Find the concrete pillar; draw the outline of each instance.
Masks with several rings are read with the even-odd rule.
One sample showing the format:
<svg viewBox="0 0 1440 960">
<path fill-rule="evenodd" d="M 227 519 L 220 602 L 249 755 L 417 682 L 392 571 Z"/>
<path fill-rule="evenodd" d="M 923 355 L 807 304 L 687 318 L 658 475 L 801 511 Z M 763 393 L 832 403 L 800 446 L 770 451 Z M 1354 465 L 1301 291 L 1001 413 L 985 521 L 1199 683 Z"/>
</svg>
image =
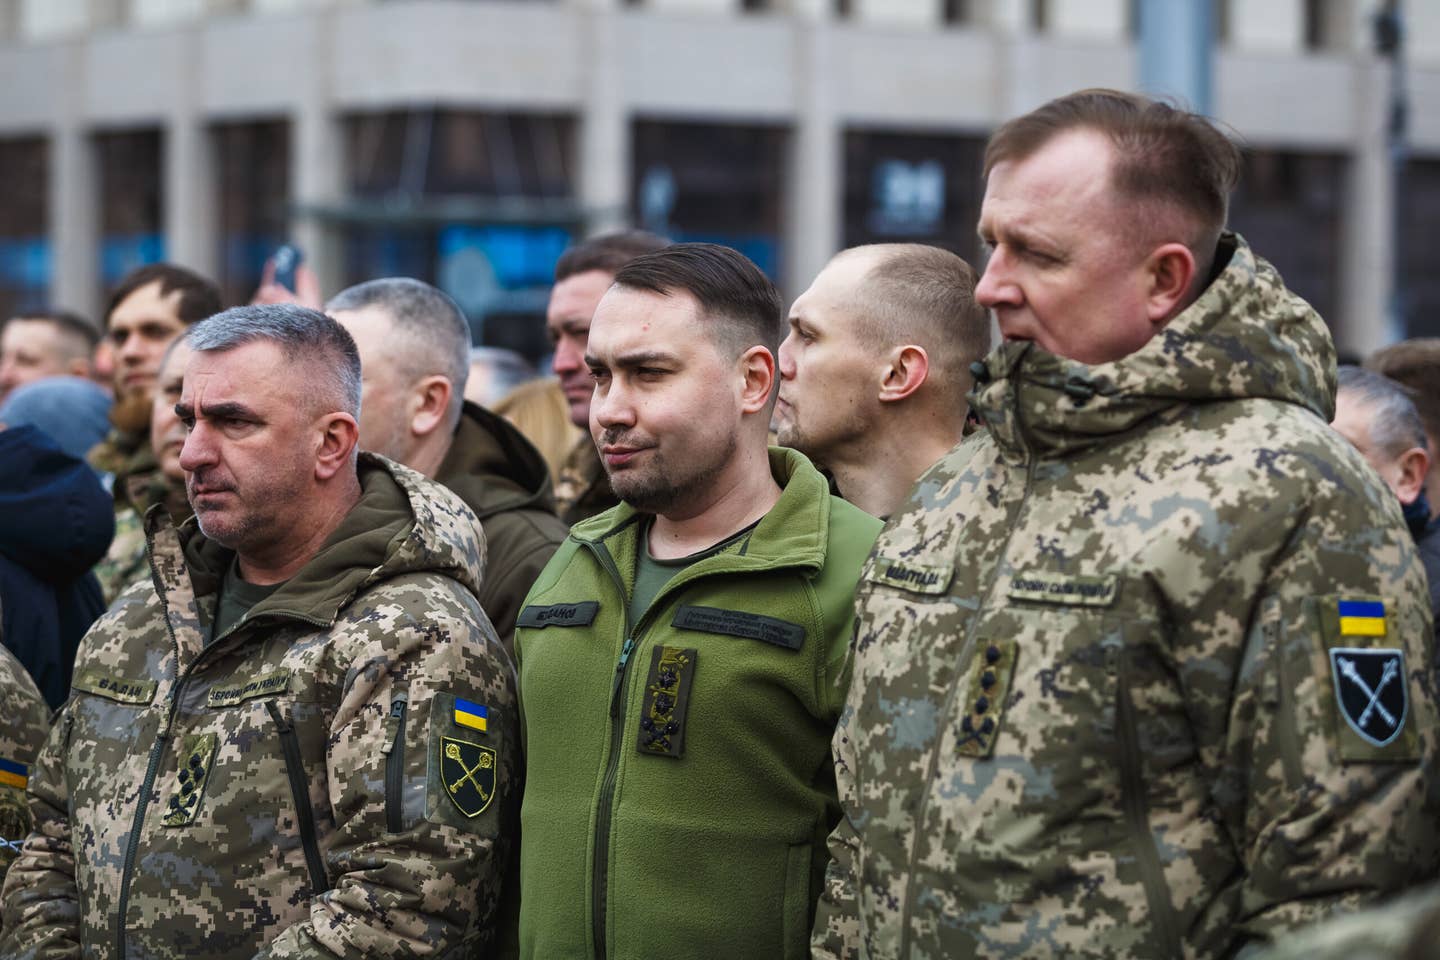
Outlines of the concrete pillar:
<svg viewBox="0 0 1440 960">
<path fill-rule="evenodd" d="M 796 119 L 788 150 L 789 160 L 784 192 L 786 199 L 781 277 L 776 279 L 790 300 L 805 289 L 841 244 L 842 169 L 841 130 L 830 81 L 833 67 L 833 29 L 828 13 L 811 19 L 797 18 L 793 28 L 795 56 L 793 60 L 796 94 Z"/>
<path fill-rule="evenodd" d="M 582 6 L 586 27 L 587 86 L 577 133 L 576 162 L 578 200 L 587 220 L 581 227 L 582 234 L 596 234 L 624 228 L 629 224 L 631 149 L 630 119 L 621 70 L 622 17 L 616 0 L 584 0 Z"/>
<path fill-rule="evenodd" d="M 218 275 L 219 255 L 214 150 L 197 97 L 201 79 L 200 55 L 202 48 L 198 29 L 191 29 L 184 48 L 183 81 L 177 95 L 175 108 L 167 119 L 164 140 L 163 225 L 167 260 L 190 268 L 207 277 L 214 278 Z"/>
<path fill-rule="evenodd" d="M 1341 350 L 1363 355 L 1404 336 L 1404 331 L 1390 329 L 1388 313 L 1392 278 L 1393 234 L 1393 180 L 1386 137 L 1388 65 L 1369 55 L 1356 61 L 1355 146 L 1348 169 L 1342 229 L 1341 317 L 1327 317 Z"/>
<path fill-rule="evenodd" d="M 313 31 L 307 48 L 315 52 L 315 69 L 307 74 L 315 79 L 298 94 L 295 109 L 291 116 L 291 164 L 290 177 L 292 205 L 303 208 L 339 203 L 346 193 L 343 157 L 343 131 L 333 110 L 331 87 L 336 26 L 331 13 L 321 12 L 297 23 L 295 28 Z M 341 235 L 334 225 L 307 213 L 291 217 L 290 236 L 304 251 L 307 263 L 316 273 L 325 296 L 339 291 L 345 284 Z"/>
<path fill-rule="evenodd" d="M 50 134 L 48 189 L 52 267 L 49 296 L 52 303 L 100 320 L 99 259 L 99 219 L 100 207 L 99 174 L 94 147 L 81 117 L 81 103 L 85 82 L 85 46 L 82 40 L 58 46 L 55 54 L 64 61 L 64 69 L 57 74 L 65 78 L 66 89 L 59 99 L 62 107 Z"/>
</svg>

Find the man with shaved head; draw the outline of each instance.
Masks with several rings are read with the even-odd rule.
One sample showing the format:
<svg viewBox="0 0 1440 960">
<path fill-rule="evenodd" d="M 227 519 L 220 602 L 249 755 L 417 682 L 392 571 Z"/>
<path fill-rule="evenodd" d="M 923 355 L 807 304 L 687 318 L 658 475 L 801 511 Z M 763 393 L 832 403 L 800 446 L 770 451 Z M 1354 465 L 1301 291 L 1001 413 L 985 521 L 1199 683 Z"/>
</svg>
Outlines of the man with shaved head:
<svg viewBox="0 0 1440 960">
<path fill-rule="evenodd" d="M 99 331 L 83 318 L 66 310 L 16 315 L 0 327 L 0 403 L 15 389 L 38 379 L 57 376 L 89 377 L 92 370 L 91 360 L 99 339 Z"/>
<path fill-rule="evenodd" d="M 504 418 L 464 399 L 471 358 L 469 328 L 462 310 L 447 294 L 428 284 L 410 278 L 387 278 L 366 282 L 342 291 L 330 300 L 326 310 L 353 335 L 362 361 L 363 400 L 360 419 L 360 445 L 437 480 L 461 497 L 482 521 L 487 543 L 490 573 L 481 586 L 482 605 L 508 650 L 523 597 L 566 535 L 567 527 L 555 515 L 548 468 L 531 443 Z"/>
<path fill-rule="evenodd" d="M 788 334 L 779 350 L 780 387 L 774 422 L 780 444 L 799 450 L 831 473 L 842 496 L 872 515 L 885 517 L 897 507 L 918 477 L 961 439 L 968 408 L 969 366 L 988 352 L 990 335 L 987 313 L 974 301 L 975 272 L 963 259 L 943 249 L 915 244 L 884 244 L 853 248 L 837 254 L 790 309 Z"/>
</svg>

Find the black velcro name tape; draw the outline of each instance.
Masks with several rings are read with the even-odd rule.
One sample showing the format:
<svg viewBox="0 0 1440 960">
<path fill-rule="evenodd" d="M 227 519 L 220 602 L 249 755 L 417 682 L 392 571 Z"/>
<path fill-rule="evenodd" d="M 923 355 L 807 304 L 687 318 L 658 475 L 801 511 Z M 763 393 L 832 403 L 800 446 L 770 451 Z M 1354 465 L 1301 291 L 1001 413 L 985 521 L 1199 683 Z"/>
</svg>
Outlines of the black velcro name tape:
<svg viewBox="0 0 1440 960">
<path fill-rule="evenodd" d="M 763 615 L 719 608 L 687 605 L 678 609 L 672 622 L 674 627 L 757 640 L 792 651 L 801 650 L 806 632 L 802 625 Z"/>
<path fill-rule="evenodd" d="M 570 627 L 587 626 L 593 623 L 598 612 L 599 604 L 596 600 L 575 603 L 525 606 L 517 619 L 517 626 L 540 629 L 548 627 Z"/>
</svg>

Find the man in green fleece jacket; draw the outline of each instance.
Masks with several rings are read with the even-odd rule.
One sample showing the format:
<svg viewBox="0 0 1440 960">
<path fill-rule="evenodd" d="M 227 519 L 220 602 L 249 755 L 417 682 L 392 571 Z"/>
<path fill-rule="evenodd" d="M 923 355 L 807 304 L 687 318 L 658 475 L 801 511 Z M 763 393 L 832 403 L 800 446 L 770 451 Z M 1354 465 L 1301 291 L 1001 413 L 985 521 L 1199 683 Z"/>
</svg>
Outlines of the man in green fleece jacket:
<svg viewBox="0 0 1440 960">
<path fill-rule="evenodd" d="M 708 244 L 680 244 L 640 257 L 621 269 L 593 318 L 586 358 L 596 384 L 590 415 L 591 432 L 621 505 L 575 526 L 526 599 L 516 633 L 528 761 L 521 844 L 521 954 L 526 957 L 803 958 L 826 857 L 825 836 L 839 817 L 828 745 L 848 688 L 853 589 L 880 523 L 828 493 L 825 479 L 800 453 L 766 447 L 784 310 L 776 289 L 752 263 L 733 250 Z"/>
</svg>

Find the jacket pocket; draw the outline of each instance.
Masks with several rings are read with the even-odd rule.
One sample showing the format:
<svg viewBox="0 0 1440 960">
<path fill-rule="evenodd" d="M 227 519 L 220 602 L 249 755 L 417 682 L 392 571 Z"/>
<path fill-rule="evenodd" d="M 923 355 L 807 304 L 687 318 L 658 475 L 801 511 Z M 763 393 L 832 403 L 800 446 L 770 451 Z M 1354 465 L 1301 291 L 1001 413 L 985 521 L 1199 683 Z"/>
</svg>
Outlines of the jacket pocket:
<svg viewBox="0 0 1440 960">
<path fill-rule="evenodd" d="M 319 849 L 315 820 L 310 800 L 307 776 L 304 769 L 299 741 L 293 723 L 282 714 L 274 699 L 265 700 L 265 706 L 278 732 L 297 819 L 297 823 L 311 881 L 312 897 L 330 888 L 323 861 Z"/>
<path fill-rule="evenodd" d="M 390 711 L 386 721 L 386 736 L 382 751 L 385 756 L 385 804 L 386 830 L 391 833 L 400 833 L 403 829 L 402 795 L 405 761 L 405 734 L 408 699 L 405 693 L 398 691 L 392 701 Z"/>
<path fill-rule="evenodd" d="M 787 852 L 783 909 L 784 960 L 805 960 L 809 955 L 809 946 L 814 900 L 811 894 L 811 843 L 790 845 Z"/>
</svg>

